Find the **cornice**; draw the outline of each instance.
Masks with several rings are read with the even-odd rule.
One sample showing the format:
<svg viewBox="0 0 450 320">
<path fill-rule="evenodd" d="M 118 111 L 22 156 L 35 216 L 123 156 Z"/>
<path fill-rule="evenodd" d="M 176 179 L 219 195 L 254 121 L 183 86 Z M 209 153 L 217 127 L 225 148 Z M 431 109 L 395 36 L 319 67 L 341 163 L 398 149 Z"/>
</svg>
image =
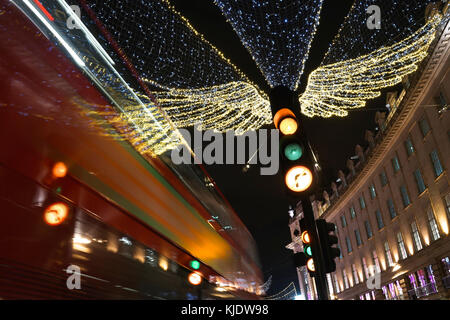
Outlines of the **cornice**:
<svg viewBox="0 0 450 320">
<path fill-rule="evenodd" d="M 355 192 L 361 189 L 387 155 L 397 141 L 400 133 L 404 130 L 420 105 L 425 98 L 434 79 L 438 73 L 448 62 L 450 51 L 450 22 L 448 18 L 438 40 L 435 45 L 432 53 L 429 57 L 425 67 L 418 81 L 410 93 L 403 99 L 399 114 L 393 116 L 392 123 L 387 129 L 382 140 L 373 149 L 368 156 L 361 170 L 342 195 L 340 195 L 334 203 L 322 214 L 321 218 L 326 218 L 343 209 Z"/>
</svg>

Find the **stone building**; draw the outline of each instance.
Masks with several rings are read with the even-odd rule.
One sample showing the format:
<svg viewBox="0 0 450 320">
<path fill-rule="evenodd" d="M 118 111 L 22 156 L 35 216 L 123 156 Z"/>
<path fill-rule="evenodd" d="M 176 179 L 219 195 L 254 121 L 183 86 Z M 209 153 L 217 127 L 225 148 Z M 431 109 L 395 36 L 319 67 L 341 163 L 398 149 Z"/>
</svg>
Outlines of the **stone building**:
<svg viewBox="0 0 450 320">
<path fill-rule="evenodd" d="M 328 284 L 331 297 L 340 299 L 450 299 L 450 240 L 449 236 L 450 202 L 449 172 L 450 168 L 450 116 L 448 109 L 450 98 L 450 23 L 442 25 L 426 59 L 415 73 L 404 79 L 402 88 L 386 95 L 388 113 L 377 112 L 375 119 L 377 128 L 374 132 L 367 130 L 364 136 L 365 142 L 355 146 L 355 153 L 349 156 L 346 169 L 340 170 L 336 182 L 331 184 L 329 193 L 324 190 L 322 200 L 312 199 L 315 216 L 336 224 L 341 257 L 336 259 L 337 271 L 328 275 Z M 293 241 L 286 247 L 300 251 L 299 240 L 294 236 L 301 210 L 289 221 Z M 309 283 L 308 276 L 299 269 L 299 282 Z M 314 299 L 314 285 L 304 288 Z"/>
</svg>

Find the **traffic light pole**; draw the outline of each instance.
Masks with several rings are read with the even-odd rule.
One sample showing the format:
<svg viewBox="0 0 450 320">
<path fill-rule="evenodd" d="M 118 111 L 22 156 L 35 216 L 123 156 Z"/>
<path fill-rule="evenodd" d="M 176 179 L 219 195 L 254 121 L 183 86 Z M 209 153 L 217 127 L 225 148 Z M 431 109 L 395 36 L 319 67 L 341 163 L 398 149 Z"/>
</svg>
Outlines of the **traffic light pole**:
<svg viewBox="0 0 450 320">
<path fill-rule="evenodd" d="M 314 214 L 311 203 L 307 196 L 301 196 L 301 202 L 305 221 L 309 227 L 309 230 L 312 230 L 312 235 L 311 248 L 313 252 L 313 258 L 315 270 L 315 275 L 314 279 L 316 286 L 318 296 L 318 300 L 329 300 L 328 293 L 328 288 L 326 278 L 325 265 L 323 255 L 315 222 Z"/>
</svg>

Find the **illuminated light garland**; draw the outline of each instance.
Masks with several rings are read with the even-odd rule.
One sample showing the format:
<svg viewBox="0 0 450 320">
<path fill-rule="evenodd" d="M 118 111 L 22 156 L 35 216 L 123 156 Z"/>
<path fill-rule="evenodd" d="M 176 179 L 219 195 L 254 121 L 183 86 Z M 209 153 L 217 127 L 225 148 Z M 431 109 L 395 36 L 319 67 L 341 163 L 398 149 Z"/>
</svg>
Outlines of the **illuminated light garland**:
<svg viewBox="0 0 450 320">
<path fill-rule="evenodd" d="M 271 122 L 271 110 L 266 94 L 253 83 L 215 47 L 208 42 L 191 25 L 167 0 L 153 1 L 127 1 L 117 2 L 108 0 L 89 3 L 91 8 L 106 26 L 130 61 L 136 68 L 144 81 L 162 91 L 154 91 L 150 93 L 175 127 L 187 127 L 202 124 L 201 129 L 214 129 L 220 132 L 231 130 L 241 133 L 250 130 L 255 130 Z M 152 132 L 152 119 L 147 119 L 148 113 L 155 114 L 154 102 L 149 96 L 135 91 L 139 98 L 148 108 L 143 107 L 130 99 L 122 104 L 123 112 L 127 114 L 119 121 L 126 121 Z M 105 79 L 114 90 L 127 96 L 127 91 L 117 86 L 115 79 Z M 99 66 L 96 71 L 98 77 L 108 77 Z M 157 119 L 162 119 L 163 127 L 167 128 L 165 120 L 157 115 Z M 157 143 L 159 152 L 164 149 Z M 118 57 L 112 53 L 113 59 Z M 145 144 L 151 144 L 150 140 Z"/>
<path fill-rule="evenodd" d="M 236 81 L 251 82 L 223 53 L 210 43 L 166 0 L 139 1 L 133 0 L 116 1 L 112 0 L 96 0 L 88 2 L 90 7 L 105 25 L 141 76 L 157 87 L 168 90 L 174 88 L 181 89 L 209 87 Z"/>
<path fill-rule="evenodd" d="M 272 122 L 272 118 L 270 104 L 266 95 L 262 96 L 256 88 L 248 83 L 238 81 L 216 86 L 198 89 L 173 89 L 166 91 L 156 92 L 152 92 L 162 109 L 168 114 L 175 126 L 180 127 L 186 127 L 201 124 L 201 129 L 205 130 L 214 129 L 220 132 L 224 132 L 228 130 L 234 130 L 240 132 L 257 129 L 264 125 Z"/>
<path fill-rule="evenodd" d="M 425 12 L 428 5 L 437 0 L 356 0 L 353 4 L 338 32 L 336 36 L 333 40 L 323 60 L 322 65 L 327 65 L 342 61 L 353 59 L 370 53 L 378 49 L 383 45 L 392 44 L 406 38 L 414 33 L 421 27 L 426 24 L 425 17 Z M 367 9 L 374 5 L 379 6 L 381 15 L 381 29 L 369 29 L 367 23 L 372 13 L 368 13 Z"/>
<path fill-rule="evenodd" d="M 227 20 L 232 26 L 243 44 L 250 54 L 271 87 L 282 86 L 289 87 L 292 91 L 296 90 L 306 62 L 308 58 L 308 54 L 318 26 L 323 0 L 294 0 L 286 2 L 268 1 L 215 0 L 215 4 L 219 7 Z"/>
<path fill-rule="evenodd" d="M 435 37 L 436 29 L 442 19 L 442 15 L 437 14 L 422 27 L 404 40 L 387 47 L 383 47 L 367 55 L 319 67 L 310 74 L 305 92 L 299 97 L 302 113 L 310 117 L 317 115 L 322 117 L 341 116 L 346 116 L 349 109 L 364 107 L 367 100 L 380 96 L 380 90 L 400 83 L 404 76 L 417 70 L 419 64 L 427 55 L 428 50 Z"/>
</svg>

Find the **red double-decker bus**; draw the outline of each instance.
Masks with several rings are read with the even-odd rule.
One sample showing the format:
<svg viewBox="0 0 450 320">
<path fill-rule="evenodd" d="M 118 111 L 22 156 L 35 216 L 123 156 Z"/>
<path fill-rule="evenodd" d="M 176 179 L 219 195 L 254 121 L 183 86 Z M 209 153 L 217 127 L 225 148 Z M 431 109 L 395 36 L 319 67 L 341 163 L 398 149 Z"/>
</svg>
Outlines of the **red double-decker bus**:
<svg viewBox="0 0 450 320">
<path fill-rule="evenodd" d="M 205 170 L 199 165 L 173 165 L 167 152 L 157 156 L 151 156 L 138 150 L 129 140 L 110 133 L 115 127 L 107 127 L 82 107 L 93 106 L 117 111 L 117 99 L 93 73 L 81 55 L 79 62 L 74 55 L 84 52 L 84 57 L 95 61 L 99 48 L 94 50 L 88 38 L 85 49 L 68 35 L 71 30 L 63 30 L 67 16 L 64 12 L 66 1 L 0 0 L 0 299 L 215 299 L 256 298 L 262 279 L 254 240 Z M 202 281 L 197 285 L 190 284 L 188 278 L 192 272 L 198 273 Z"/>
</svg>

